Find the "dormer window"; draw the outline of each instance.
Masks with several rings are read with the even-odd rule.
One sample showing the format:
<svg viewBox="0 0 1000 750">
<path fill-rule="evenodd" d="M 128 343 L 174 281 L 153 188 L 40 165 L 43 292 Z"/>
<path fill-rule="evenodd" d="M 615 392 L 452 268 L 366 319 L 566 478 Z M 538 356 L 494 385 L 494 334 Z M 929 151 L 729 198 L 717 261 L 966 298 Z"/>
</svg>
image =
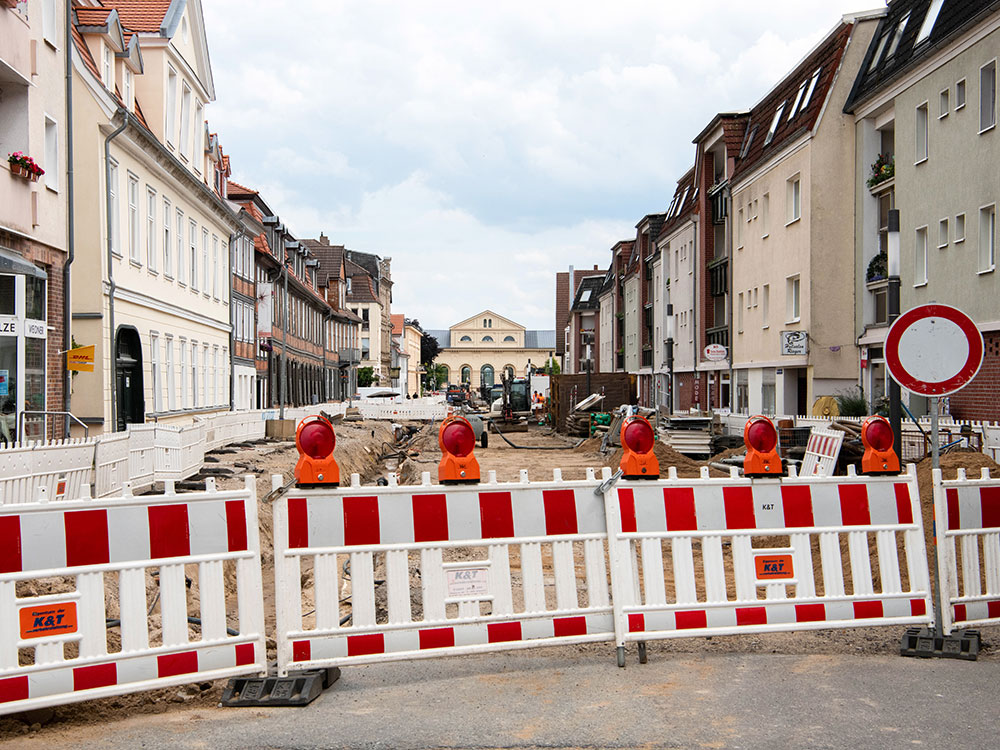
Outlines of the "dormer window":
<svg viewBox="0 0 1000 750">
<path fill-rule="evenodd" d="M 172 68 L 168 67 L 167 82 L 165 119 L 165 132 L 167 144 L 171 145 L 175 142 L 177 81 L 177 74 Z"/>
<path fill-rule="evenodd" d="M 764 142 L 765 147 L 772 141 L 778 127 L 787 102 L 783 102 L 777 109 Z"/>
<path fill-rule="evenodd" d="M 103 68 L 102 72 L 103 82 L 106 88 L 110 91 L 114 91 L 113 56 L 113 52 L 106 42 L 102 43 L 103 63 Z"/>
<path fill-rule="evenodd" d="M 123 85 L 124 105 L 129 111 L 133 110 L 133 72 L 127 67 L 125 66 L 123 76 Z"/>
<path fill-rule="evenodd" d="M 180 152 L 182 157 L 187 158 L 189 153 L 190 145 L 190 135 L 191 89 L 185 82 L 182 87 L 179 146 Z"/>
</svg>

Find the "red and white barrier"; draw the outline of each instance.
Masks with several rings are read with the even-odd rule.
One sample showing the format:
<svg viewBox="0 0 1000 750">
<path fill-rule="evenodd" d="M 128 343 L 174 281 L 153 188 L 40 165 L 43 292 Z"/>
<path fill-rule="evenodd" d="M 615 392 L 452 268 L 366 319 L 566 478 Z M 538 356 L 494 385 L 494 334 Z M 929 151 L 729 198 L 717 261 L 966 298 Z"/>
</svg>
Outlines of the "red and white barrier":
<svg viewBox="0 0 1000 750">
<path fill-rule="evenodd" d="M 597 483 L 591 470 L 588 481 L 561 481 L 557 470 L 552 482 L 527 482 L 527 472 L 521 472 L 522 483 L 497 484 L 494 479 L 479 485 L 431 485 L 428 473 L 421 486 L 357 486 L 327 490 L 296 491 L 274 503 L 274 525 L 279 675 L 291 669 L 611 640 L 613 631 L 604 542 L 607 536 L 603 499 L 594 493 Z M 349 589 L 350 607 L 342 607 L 340 599 Z M 304 590 L 301 582 L 311 574 L 312 586 Z M 542 563 L 551 559 L 551 576 Z"/>
<path fill-rule="evenodd" d="M 737 478 L 709 479 L 706 471 L 699 480 L 677 479 L 672 468 L 668 481 L 619 483 L 610 490 L 608 506 L 617 645 L 661 638 L 895 624 L 929 624 L 931 603 L 915 472 L 897 477 L 797 477 L 751 480 Z M 847 545 L 849 577 L 842 554 L 842 541 Z M 879 572 L 873 578 L 873 559 Z"/>
<path fill-rule="evenodd" d="M 208 492 L 135 497 L 127 494 L 117 498 L 0 506 L 0 623 L 0 714 L 179 684 L 266 671 L 266 661 L 258 527 L 253 479 L 248 478 L 245 490 L 217 493 L 211 480 Z M 226 590 L 227 566 L 236 586 L 236 596 Z M 191 633 L 192 616 L 198 622 Z"/>
<path fill-rule="evenodd" d="M 811 431 L 804 454 L 799 474 L 803 476 L 833 476 L 845 434 L 839 430 L 825 430 L 814 426 Z"/>
<path fill-rule="evenodd" d="M 957 628 L 1000 623 L 1000 478 L 991 478 L 989 469 L 983 467 L 980 479 L 969 479 L 964 469 L 959 469 L 956 480 L 943 480 L 940 468 L 933 471 L 933 480 L 937 538 L 937 552 L 942 581 L 942 622 L 946 634 Z"/>
</svg>

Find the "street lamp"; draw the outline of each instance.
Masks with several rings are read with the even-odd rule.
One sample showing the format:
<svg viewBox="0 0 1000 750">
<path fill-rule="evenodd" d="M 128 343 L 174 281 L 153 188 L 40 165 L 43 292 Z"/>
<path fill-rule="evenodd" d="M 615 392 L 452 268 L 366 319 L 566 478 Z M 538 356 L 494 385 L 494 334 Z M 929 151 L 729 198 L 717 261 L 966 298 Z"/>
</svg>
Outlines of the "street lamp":
<svg viewBox="0 0 1000 750">
<path fill-rule="evenodd" d="M 888 277 L 887 298 L 887 318 L 890 325 L 900 316 L 900 218 L 898 209 L 889 209 L 887 221 L 887 273 Z M 893 449 L 897 456 L 901 456 L 901 397 L 900 386 L 890 374 L 889 381 L 889 420 L 893 435 Z"/>
</svg>

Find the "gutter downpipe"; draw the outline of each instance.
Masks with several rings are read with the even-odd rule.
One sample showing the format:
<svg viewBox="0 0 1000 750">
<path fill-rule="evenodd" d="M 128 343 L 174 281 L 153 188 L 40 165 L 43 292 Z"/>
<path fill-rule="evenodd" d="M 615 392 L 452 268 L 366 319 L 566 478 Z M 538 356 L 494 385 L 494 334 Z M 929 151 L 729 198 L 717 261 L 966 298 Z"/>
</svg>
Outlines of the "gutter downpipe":
<svg viewBox="0 0 1000 750">
<path fill-rule="evenodd" d="M 67 0 L 65 8 L 65 88 L 66 148 L 67 169 L 66 174 L 67 204 L 67 256 L 63 270 L 63 320 L 64 330 L 63 347 L 67 352 L 72 348 L 71 267 L 75 257 L 74 172 L 73 164 L 74 160 L 73 141 L 74 136 L 73 121 L 73 102 L 72 91 L 73 51 L 75 46 L 72 39 L 72 2 Z M 63 411 L 71 413 L 72 373 L 64 367 L 63 377 L 64 383 Z M 65 420 L 65 437 L 70 438 L 70 420 Z"/>
<path fill-rule="evenodd" d="M 111 415 L 112 431 L 117 431 L 117 367 L 115 345 L 115 331 L 114 298 L 116 287 L 113 276 L 113 255 L 112 208 L 110 200 L 110 181 L 111 177 L 110 156 L 110 147 L 111 141 L 123 132 L 129 124 L 129 112 L 123 108 L 119 108 L 116 114 L 123 114 L 122 124 L 106 136 L 104 143 L 105 169 L 105 199 L 106 207 L 107 257 L 109 289 L 108 303 L 109 307 L 109 332 L 110 346 L 109 355 L 111 374 L 110 384 L 111 402 Z"/>
<path fill-rule="evenodd" d="M 235 411 L 235 395 L 234 391 L 235 381 L 235 315 L 232 291 L 233 285 L 234 249 L 236 242 L 236 234 L 231 234 L 229 240 L 229 258 L 230 262 L 229 283 L 230 298 L 229 302 L 230 316 L 229 348 L 230 360 L 230 369 L 229 378 L 230 388 L 229 411 Z"/>
</svg>

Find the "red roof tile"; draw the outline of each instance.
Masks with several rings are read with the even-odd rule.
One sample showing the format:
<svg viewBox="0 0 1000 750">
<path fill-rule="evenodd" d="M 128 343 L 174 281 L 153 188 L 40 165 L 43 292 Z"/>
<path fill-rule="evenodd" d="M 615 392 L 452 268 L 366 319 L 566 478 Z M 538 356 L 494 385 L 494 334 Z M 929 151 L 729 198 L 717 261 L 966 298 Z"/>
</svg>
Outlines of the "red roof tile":
<svg viewBox="0 0 1000 750">
<path fill-rule="evenodd" d="M 392 324 L 392 334 L 402 334 L 405 323 L 405 316 L 402 314 L 391 314 L 390 317 Z"/>
<path fill-rule="evenodd" d="M 91 54 L 88 46 L 79 31 L 75 24 L 72 29 L 72 35 L 78 51 L 85 65 L 92 74 L 100 81 L 101 79 L 101 74 Z"/>
<path fill-rule="evenodd" d="M 103 4 L 107 7 L 117 9 L 123 25 L 134 32 L 156 33 L 160 31 L 165 16 L 173 0 L 103 0 Z"/>
<path fill-rule="evenodd" d="M 227 180 L 227 190 L 229 194 L 250 195 L 258 195 L 258 191 L 252 189 L 244 186 L 232 180 Z"/>
<path fill-rule="evenodd" d="M 75 12 L 78 24 L 85 26 L 101 26 L 105 25 L 112 9 L 108 8 L 76 8 Z"/>
</svg>

